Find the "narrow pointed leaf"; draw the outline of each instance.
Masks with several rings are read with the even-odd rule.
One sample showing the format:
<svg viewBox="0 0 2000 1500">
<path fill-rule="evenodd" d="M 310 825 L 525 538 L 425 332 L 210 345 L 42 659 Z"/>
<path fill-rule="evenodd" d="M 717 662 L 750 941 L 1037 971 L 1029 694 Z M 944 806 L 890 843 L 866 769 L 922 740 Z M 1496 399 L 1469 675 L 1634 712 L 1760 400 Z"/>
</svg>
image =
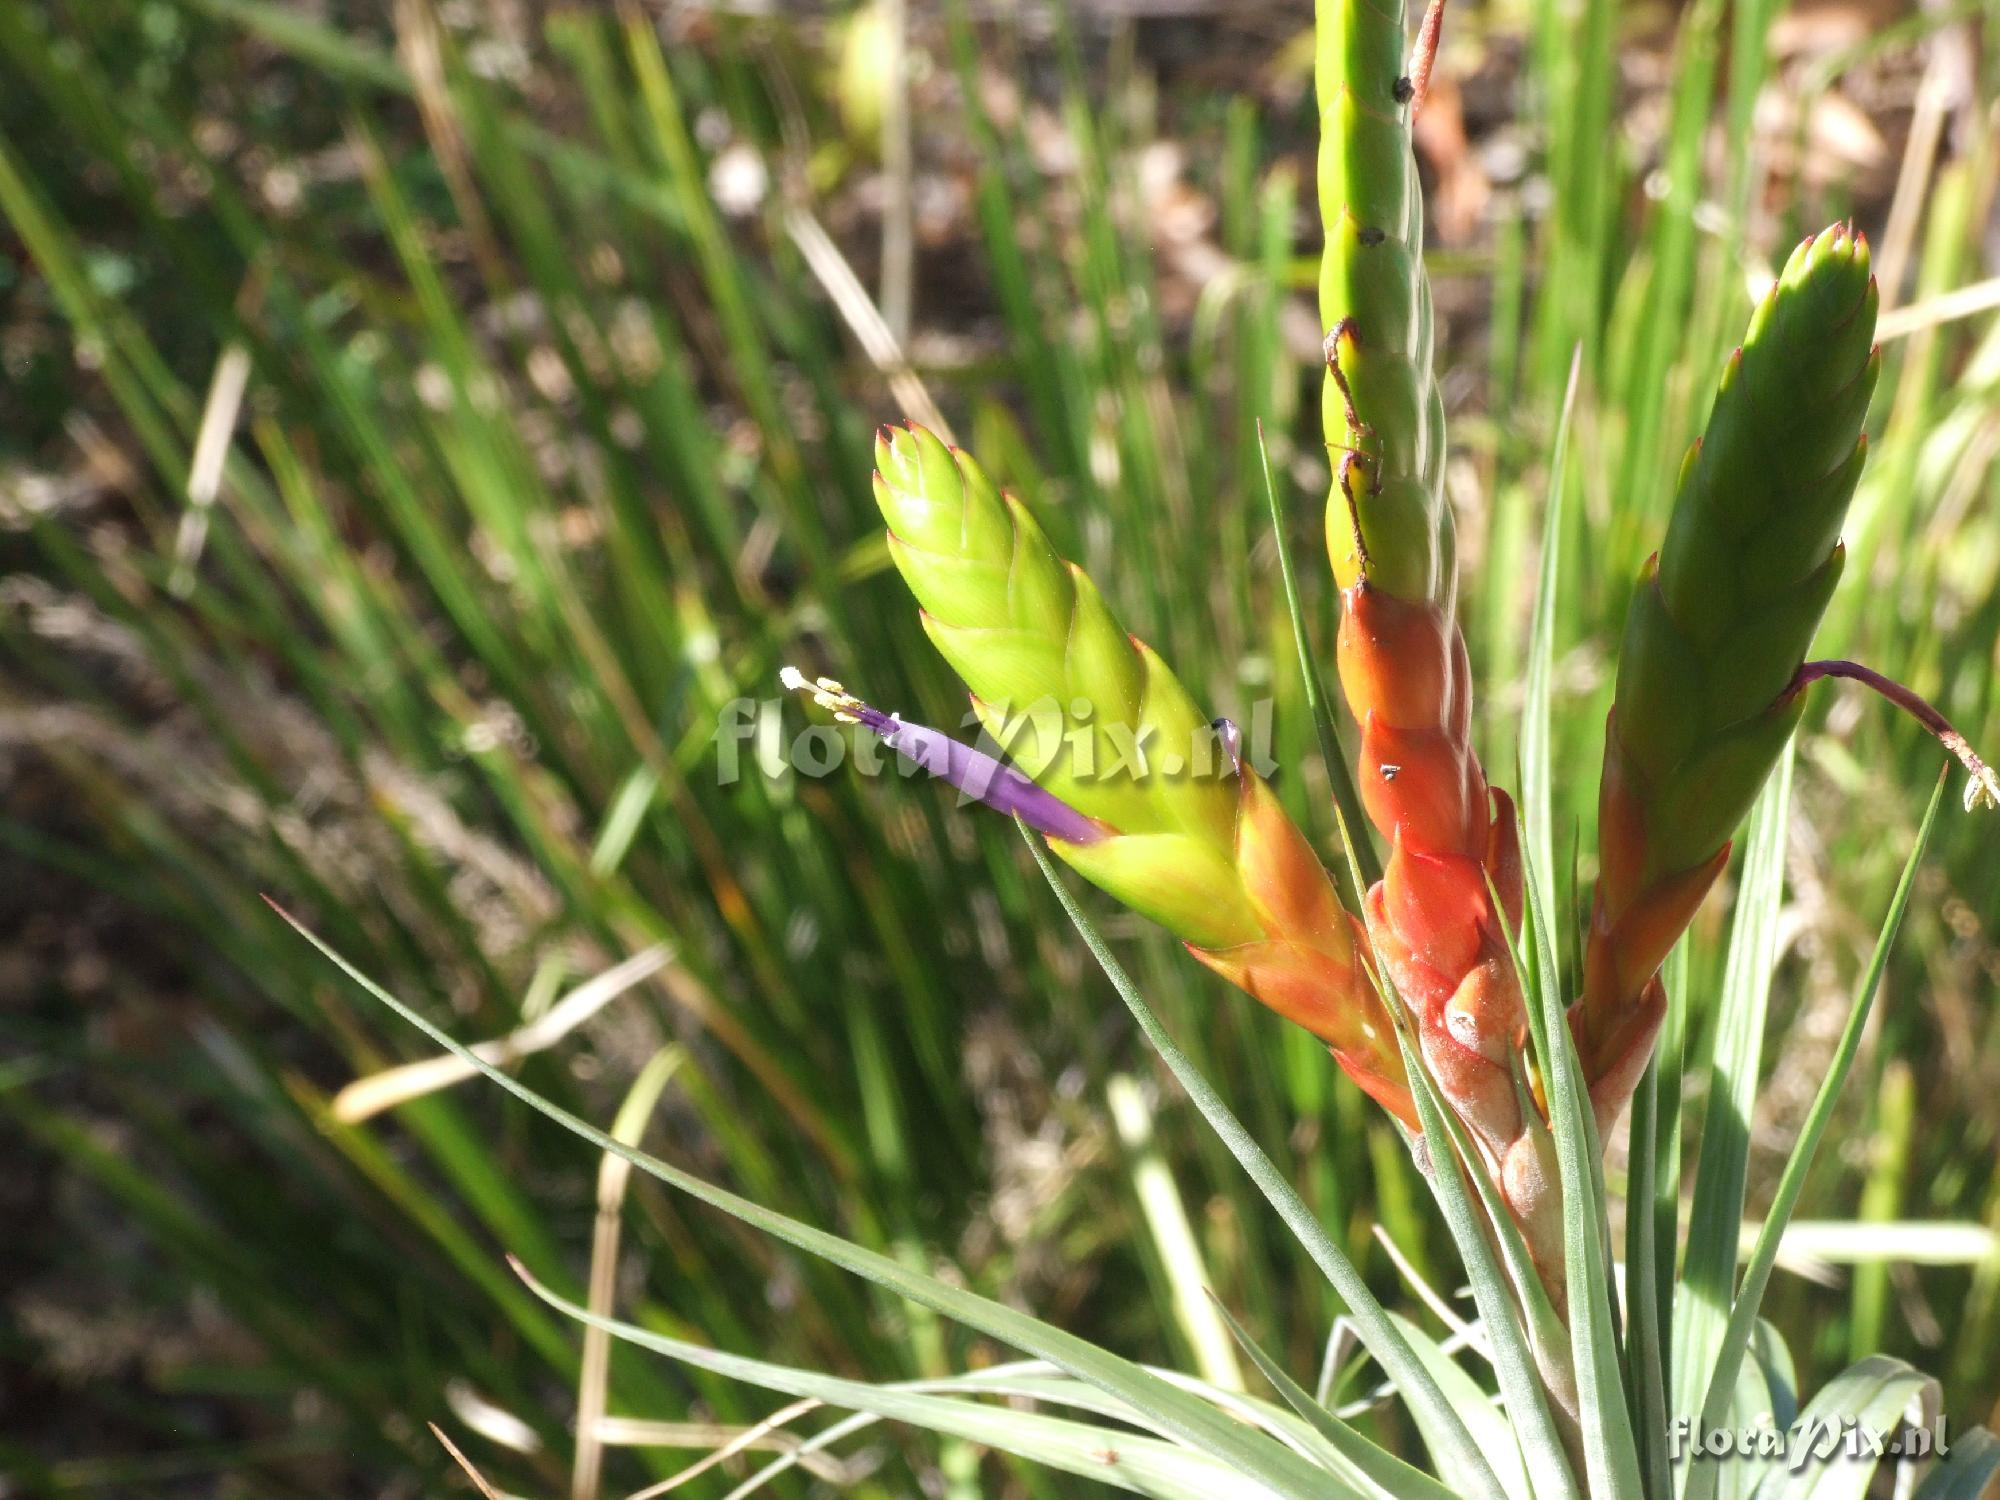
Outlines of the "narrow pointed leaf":
<svg viewBox="0 0 2000 1500">
<path fill-rule="evenodd" d="M 1941 806 L 1948 780 L 1941 775 L 1900 878 L 1868 966 L 1863 975 L 1841 1036 L 1792 1150 L 1746 1268 L 1718 1348 L 1701 1415 L 1703 1426 L 1719 1425 L 1724 1419 L 1728 1396 L 1756 1328 L 1763 1295 L 1776 1261 L 1781 1240 L 1853 1063 L 1911 894 L 1917 871 Z M 1688 1500 L 1709 1500 L 1715 1482 L 1713 1465 L 1694 1469 L 1687 1483 Z"/>
<path fill-rule="evenodd" d="M 1130 1432 L 971 1400 L 841 1378 L 719 1351 L 596 1314 L 554 1293 L 517 1266 L 530 1289 L 556 1310 L 627 1343 L 715 1373 L 788 1395 L 818 1400 L 835 1407 L 904 1422 L 932 1431 L 984 1444 L 1046 1466 L 1144 1494 L 1192 1500 L 1221 1496 L 1258 1500 L 1273 1490 L 1205 1453 Z M 1322 1476 L 1324 1495 L 1359 1495 L 1332 1476 Z"/>
<path fill-rule="evenodd" d="M 1685 1261 L 1675 1312 L 1671 1417 L 1696 1417 L 1701 1409 L 1721 1345 L 1734 1289 L 1749 1144 L 1749 1125 L 1759 1075 L 1765 1016 L 1771 987 L 1793 757 L 1787 748 L 1754 811 L 1720 996 Z M 1676 1478 L 1684 1491 L 1689 1472 L 1683 1467 Z"/>
<path fill-rule="evenodd" d="M 415 1027 L 536 1110 L 604 1152 L 621 1157 L 640 1170 L 783 1241 L 1016 1348 L 1038 1356 L 1125 1399 L 1177 1437 L 1222 1460 L 1281 1495 L 1304 1497 L 1324 1494 L 1325 1473 L 1283 1445 L 1261 1437 L 1136 1364 L 995 1301 L 952 1286 L 880 1254 L 741 1197 L 630 1146 L 545 1099 L 470 1050 L 375 983 L 297 921 L 280 911 L 290 925 L 360 987 Z"/>
<path fill-rule="evenodd" d="M 1951 1441 L 1951 1452 L 1916 1490 L 1913 1500 L 1982 1500 L 1991 1493 L 1989 1488 L 2000 1474 L 2000 1440 L 1984 1428 L 1976 1428 L 1969 1432 L 1957 1434 Z"/>
<path fill-rule="evenodd" d="M 1673 1490 L 1667 1437 L 1665 1370 L 1660 1286 L 1672 1267 L 1663 1272 L 1658 1216 L 1654 1211 L 1658 1188 L 1660 1058 L 1650 1059 L 1632 1099 L 1626 1215 L 1625 1304 L 1627 1335 L 1627 1399 L 1633 1418 L 1642 1471 L 1650 1495 L 1669 1496 Z M 1663 1252 L 1670 1261 L 1673 1247 L 1669 1242 Z"/>
<path fill-rule="evenodd" d="M 1424 1428 L 1441 1465 L 1449 1464 L 1465 1475 L 1476 1495 L 1504 1500 L 1508 1494 L 1465 1424 L 1390 1315 L 1376 1299 L 1353 1261 L 1338 1247 L 1295 1190 L 1166 1031 L 1063 882 L 1039 844 L 1024 828 L 1022 835 L 1068 916 L 1148 1039 L 1199 1110 L 1346 1304 L 1358 1337 L 1396 1385 L 1397 1390 Z"/>
<path fill-rule="evenodd" d="M 1521 804 L 1527 861 L 1541 883 L 1541 900 L 1546 909 L 1556 910 L 1553 809 L 1551 701 L 1568 445 L 1581 368 L 1582 346 L 1574 350 L 1549 465 L 1537 586 L 1528 655 L 1520 732 Z"/>
<path fill-rule="evenodd" d="M 1936 1411 L 1939 1392 L 1936 1381 L 1897 1359 L 1873 1354 L 1829 1381 L 1799 1415 L 1798 1430 L 1808 1434 L 1831 1432 L 1843 1438 L 1849 1430 L 1886 1436 L 1907 1413 L 1916 1412 L 1925 1420 Z M 1895 1467 L 1899 1461 L 1890 1456 L 1850 1456 L 1843 1440 L 1831 1453 L 1801 1464 L 1791 1457 L 1765 1461 L 1769 1466 L 1753 1493 L 1754 1500 L 1863 1500 L 1874 1492 L 1875 1481 L 1883 1463 Z M 1697 1474 L 1716 1467 L 1711 1463 L 1696 1466 Z"/>
<path fill-rule="evenodd" d="M 1545 1500 L 1578 1500 L 1580 1494 L 1523 1325 L 1512 1301 L 1512 1291 L 1489 1240 L 1489 1225 L 1474 1207 L 1465 1177 L 1485 1175 L 1476 1157 L 1462 1163 L 1456 1155 L 1460 1147 L 1446 1121 L 1447 1110 L 1416 1057 L 1414 1045 L 1405 1037 L 1406 1061 L 1432 1164 L 1427 1178 L 1458 1248 L 1488 1342 L 1510 1425 L 1532 1483 L 1532 1494 Z"/>
<path fill-rule="evenodd" d="M 1391 1318 L 1408 1340 L 1424 1366 L 1450 1400 L 1453 1416 L 1477 1437 L 1480 1451 L 1502 1475 L 1508 1497 L 1535 1495 L 1521 1461 L 1520 1447 L 1507 1416 L 1495 1403 L 1490 1393 L 1416 1324 L 1399 1314 L 1391 1313 Z M 1433 1453 L 1439 1452 L 1438 1434 L 1422 1413 L 1414 1413 L 1418 1428 Z M 1464 1493 L 1467 1477 L 1460 1468 L 1441 1462 L 1441 1472 L 1453 1489 Z"/>
<path fill-rule="evenodd" d="M 1395 1500 L 1452 1500 L 1452 1492 L 1436 1480 L 1362 1436 L 1353 1427 L 1330 1412 L 1293 1380 L 1273 1358 L 1255 1342 L 1219 1298 L 1215 1304 L 1239 1346 L 1289 1405 L 1308 1422 L 1344 1462 L 1352 1466 L 1359 1477 Z"/>
<path fill-rule="evenodd" d="M 1561 1186 L 1567 1296 L 1588 1489 L 1594 1500 L 1639 1500 L 1644 1491 L 1620 1365 L 1618 1335 L 1610 1300 L 1612 1279 L 1605 1225 L 1605 1200 L 1599 1165 L 1602 1153 L 1583 1070 L 1565 1014 L 1563 997 L 1556 983 L 1552 943 L 1536 879 L 1524 881 L 1528 905 L 1528 935 L 1535 948 L 1536 992 L 1527 998 L 1541 1016 L 1538 1063 L 1545 1081 Z"/>
</svg>

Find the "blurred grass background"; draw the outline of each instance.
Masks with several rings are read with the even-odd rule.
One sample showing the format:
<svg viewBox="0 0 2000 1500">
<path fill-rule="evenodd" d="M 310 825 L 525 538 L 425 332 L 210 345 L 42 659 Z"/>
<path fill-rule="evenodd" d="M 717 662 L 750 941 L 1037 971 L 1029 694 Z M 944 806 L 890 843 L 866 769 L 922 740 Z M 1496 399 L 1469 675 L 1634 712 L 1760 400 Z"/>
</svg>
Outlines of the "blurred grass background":
<svg viewBox="0 0 2000 1500">
<path fill-rule="evenodd" d="M 597 1290 L 654 1327 L 785 1360 L 892 1379 L 965 1367 L 996 1351 L 639 1182 L 601 1208 L 592 1162 L 484 1089 L 442 1089 L 359 1123 L 330 1105 L 344 1084 L 421 1053 L 270 916 L 266 891 L 465 1038 L 500 1038 L 635 954 L 603 1008 L 522 1066 L 536 1087 L 605 1122 L 620 1111 L 665 1152 L 765 1202 L 962 1278 L 1142 1358 L 1216 1363 L 1185 1255 L 1267 1344 L 1311 1371 L 1338 1310 L 1148 1059 L 1007 828 L 907 779 L 763 774 L 755 760 L 804 728 L 798 706 L 760 708 L 733 780 L 718 724 L 793 659 L 915 717 L 955 726 L 964 709 L 887 564 L 867 483 L 878 422 L 941 419 L 1019 493 L 1216 713 L 1271 703 L 1283 794 L 1317 835 L 1330 831 L 1263 502 L 1254 423 L 1265 422 L 1315 617 L 1332 620 L 1322 557 L 1306 4 L 535 5 L 525 0 L 41 0 L 0 11 L 0 846 L 0 1469 L 15 1494 L 402 1495 L 452 1483 L 422 1423 L 442 1421 L 488 1474 L 523 1493 L 569 1488 L 578 1386 L 617 1415 L 707 1428 L 614 1432 L 602 1494 L 668 1475 L 770 1409 L 757 1395 L 617 1352 L 605 1370 L 505 1272 L 503 1250 Z M 1926 692 L 1989 751 L 2000 744 L 2000 219 L 2000 15 L 1991 2 L 1459 0 L 1421 132 L 1481 748 L 1498 783 L 1512 777 L 1549 442 L 1574 346 L 1583 376 L 1560 526 L 1555 757 L 1565 897 L 1588 896 L 1597 760 L 1628 581 L 1661 532 L 1678 465 L 1753 295 L 1798 236 L 1848 214 L 1872 237 L 1887 315 L 1871 457 L 1822 654 L 1856 655 Z M 1911 1221 L 2000 1229 L 2000 838 L 1956 810 L 1941 827 L 1832 1156 L 1800 1212 L 1839 1227 Z M 1940 754 L 1874 702 L 1826 693 L 1803 735 L 1784 960 L 1751 1180 L 1753 1217 L 1804 1111 Z M 1138 923 L 1112 919 L 1151 998 L 1389 1289 L 1375 1222 L 1426 1272 L 1443 1246 L 1395 1137 L 1306 1036 L 1253 1009 Z M 1879 1346 L 1943 1374 L 1955 1418 L 1990 1422 L 2000 1393 L 2000 1264 L 1988 1235 L 1908 1228 L 1772 1293 L 1806 1380 Z M 1052 1478 L 879 1432 L 837 1481 L 864 1495 L 1069 1492 Z M 1697 933 L 1694 1006 L 1710 991 L 1720 901 Z"/>
</svg>

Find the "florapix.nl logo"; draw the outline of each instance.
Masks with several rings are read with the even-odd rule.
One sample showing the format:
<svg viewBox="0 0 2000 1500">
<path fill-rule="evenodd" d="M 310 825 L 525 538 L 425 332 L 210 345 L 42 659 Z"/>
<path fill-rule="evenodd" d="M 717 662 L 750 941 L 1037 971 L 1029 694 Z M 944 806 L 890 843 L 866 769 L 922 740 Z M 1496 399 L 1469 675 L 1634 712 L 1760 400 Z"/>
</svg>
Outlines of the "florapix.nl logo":
<svg viewBox="0 0 2000 1500">
<path fill-rule="evenodd" d="M 1135 712 L 1130 718 L 1106 718 L 1087 700 L 1060 701 L 1047 697 L 1024 706 L 982 703 L 966 710 L 953 729 L 987 756 L 1003 760 L 1036 781 L 1060 779 L 1073 786 L 1150 785 L 1165 782 L 1231 779 L 1241 763 L 1265 777 L 1274 771 L 1275 704 L 1268 696 L 1247 703 L 1242 720 L 1195 721 L 1174 728 Z M 729 787 L 751 773 L 778 781 L 795 775 L 818 780 L 843 770 L 870 778 L 890 774 L 907 777 L 930 768 L 921 754 L 898 753 L 884 733 L 904 726 L 899 716 L 878 714 L 823 679 L 800 685 L 834 711 L 834 722 L 809 721 L 785 710 L 793 699 L 739 697 L 722 706 L 713 735 L 717 784 Z M 868 711 L 875 719 L 840 710 L 844 704 Z M 962 797 L 977 799 L 979 788 L 960 788 Z"/>
</svg>

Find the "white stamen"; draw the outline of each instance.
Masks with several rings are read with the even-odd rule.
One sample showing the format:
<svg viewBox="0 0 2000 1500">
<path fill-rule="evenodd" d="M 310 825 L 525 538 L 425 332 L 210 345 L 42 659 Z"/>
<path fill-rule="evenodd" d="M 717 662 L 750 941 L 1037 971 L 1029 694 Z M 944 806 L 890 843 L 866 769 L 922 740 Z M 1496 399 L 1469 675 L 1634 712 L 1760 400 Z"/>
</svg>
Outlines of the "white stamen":
<svg viewBox="0 0 2000 1500">
<path fill-rule="evenodd" d="M 832 713 L 839 721 L 849 723 L 863 722 L 860 716 L 867 706 L 835 679 L 825 676 L 809 679 L 796 668 L 788 665 L 781 668 L 779 675 L 781 683 L 786 689 L 806 694 L 818 706 Z"/>
</svg>

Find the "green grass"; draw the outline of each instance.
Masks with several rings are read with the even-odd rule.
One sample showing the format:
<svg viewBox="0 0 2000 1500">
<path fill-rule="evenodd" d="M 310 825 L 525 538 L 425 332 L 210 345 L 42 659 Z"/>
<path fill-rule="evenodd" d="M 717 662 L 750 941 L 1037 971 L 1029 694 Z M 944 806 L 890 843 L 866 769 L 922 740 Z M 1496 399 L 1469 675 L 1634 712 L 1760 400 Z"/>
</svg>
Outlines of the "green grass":
<svg viewBox="0 0 2000 1500">
<path fill-rule="evenodd" d="M 123 1383 L 59 1389 L 74 1452 L 0 1441 L 31 1489 L 108 1493 L 167 1452 L 258 1495 L 355 1492 L 393 1472 L 446 1472 L 421 1423 L 445 1421 L 488 1474 L 536 1494 L 564 1487 L 580 1340 L 504 1269 L 512 1252 L 572 1301 L 584 1298 L 595 1200 L 577 1156 L 484 1093 L 455 1090 L 346 1126 L 327 1101 L 352 1076 L 427 1053 L 344 987 L 257 900 L 266 891 L 456 1036 L 500 1036 L 610 964 L 663 941 L 671 964 L 520 1076 L 558 1103 L 603 1122 L 659 1047 L 685 1048 L 649 1137 L 660 1154 L 918 1273 L 938 1268 L 1141 1360 L 1193 1363 L 1103 1092 L 1114 1072 L 1162 1077 L 1009 829 L 909 780 L 718 778 L 717 719 L 793 659 L 936 724 L 964 711 L 887 565 L 867 484 L 873 426 L 903 414 L 801 246 L 801 222 L 829 224 L 867 287 L 876 229 L 843 217 L 876 147 L 842 130 L 814 28 L 721 17 L 687 40 L 577 6 L 528 37 L 529 84 L 495 80 L 451 30 L 328 29 L 270 0 L 59 0 L 0 10 L 0 214 L 17 240 L 6 319 L 42 334 L 9 369 L 0 456 L 38 470 L 122 461 L 101 499 L 5 517 L 0 711 L 50 802 L 0 811 L 0 837 L 23 882 L 96 895 L 147 941 L 108 1015 L 47 982 L 21 1012 L 0 1105 L 35 1157 L 76 1184 L 62 1253 L 174 1320 L 199 1296 L 242 1334 Z M 1023 36 L 949 3 L 915 36 L 946 79 L 971 223 L 943 290 L 920 281 L 916 317 L 965 352 L 909 372 L 1215 713 L 1274 697 L 1281 794 L 1331 850 L 1331 805 L 1271 537 L 1256 422 L 1264 422 L 1304 615 L 1326 646 L 1331 603 L 1317 539 L 1317 372 L 1285 342 L 1309 108 L 1158 88 L 1132 28 Z M 1622 8 L 1593 0 L 1455 13 L 1449 27 L 1527 44 L 1514 101 L 1552 195 L 1545 213 L 1432 271 L 1490 312 L 1491 340 L 1448 340 L 1468 551 L 1465 601 L 1489 767 L 1546 774 L 1552 927 L 1587 899 L 1596 770 L 1618 623 L 1756 274 L 1843 201 L 1762 188 L 1744 162 L 1772 6 L 1686 11 L 1657 198 L 1615 126 Z M 1999 745 L 2000 323 L 1989 313 L 1889 341 L 1845 583 L 1819 646 L 1911 681 L 1988 748 Z M 1824 1153 L 1801 1218 L 2000 1222 L 1996 919 L 2000 840 L 1947 807 L 1837 1121 L 1860 1151 Z M 1756 1073 L 1792 1085 L 1736 1146 L 1751 1214 L 1761 1217 L 1805 1108 L 1920 820 L 1937 750 L 1873 703 L 1827 698 L 1798 742 L 1780 964 Z M 1389 1128 L 1315 1047 L 1122 918 L 1105 929 L 1163 1021 L 1379 1293 L 1397 1284 L 1368 1227 L 1377 1218 L 1422 1267 L 1445 1241 Z M 640 1183 L 625 1207 L 621 1314 L 657 1335 L 872 1380 L 935 1379 L 997 1356 L 988 1342 Z M 1943 1370 L 1954 1417 L 1981 1420 L 2000 1391 L 2000 1264 L 1814 1286 L 1779 1276 L 1766 1303 L 1815 1387 L 1856 1345 Z M 1152 1123 L 1213 1286 L 1284 1369 L 1315 1369 L 1338 1304 L 1281 1235 L 1224 1146 L 1166 1089 Z M 1184 321 L 1164 305 L 1133 154 L 1162 131 L 1184 133 L 1232 268 Z M 1976 281 L 2000 144 L 1959 132 L 1914 200 L 1906 304 Z M 746 1425 L 772 1406 L 722 1375 L 643 1360 L 610 1354 L 611 1412 Z M 217 364 L 235 347 L 251 373 L 205 530 L 189 529 L 189 476 Z M 1721 904 L 1691 944 L 1687 1055 L 1748 1044 L 1716 1033 Z M 442 1392 L 455 1379 L 532 1427 L 531 1455 L 455 1426 Z M 707 191 L 720 140 L 765 162 L 772 193 L 734 218 Z M 936 1453 L 883 1427 L 884 1464 L 856 1493 L 905 1494 Z M 227 1442 L 187 1446 L 163 1393 L 232 1413 Z M 611 1451 L 607 1495 L 679 1469 L 689 1454 Z M 1579 381 L 1553 523 L 1546 465 L 1577 346 Z M 1924 38 L 1903 31 L 1821 69 L 1820 84 Z M 1911 1297 L 1944 1311 L 1941 1348 L 1918 1346 Z M 970 1449 L 943 1461 L 956 1494 L 984 1492 Z M 1044 113 L 989 112 L 996 73 Z M 1051 169 L 1032 138 L 1053 122 L 1072 149 Z M 2000 83 L 1989 39 L 1976 76 L 1985 109 Z M 1045 1474 L 1007 1467 L 1020 1494 L 1058 1492 Z M 1693 1101 L 1689 1141 L 1725 1150 Z M 38 1357 L 17 1329 L 0 1359 Z"/>
</svg>

